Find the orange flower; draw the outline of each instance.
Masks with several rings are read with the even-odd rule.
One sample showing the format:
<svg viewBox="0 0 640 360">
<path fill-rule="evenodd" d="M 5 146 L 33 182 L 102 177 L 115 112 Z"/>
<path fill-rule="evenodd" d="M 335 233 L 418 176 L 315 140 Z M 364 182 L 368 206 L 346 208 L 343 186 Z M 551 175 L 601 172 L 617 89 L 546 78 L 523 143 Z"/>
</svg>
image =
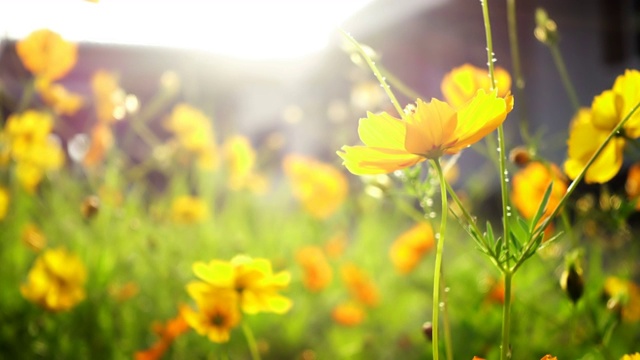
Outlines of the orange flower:
<svg viewBox="0 0 640 360">
<path fill-rule="evenodd" d="M 542 220 L 547 218 L 556 208 L 567 190 L 567 184 L 559 168 L 554 164 L 544 164 L 540 162 L 529 162 L 526 167 L 514 175 L 513 180 L 512 200 L 514 205 L 525 219 L 532 219 L 536 213 L 549 184 L 553 184 L 552 190 Z"/>
<path fill-rule="evenodd" d="M 58 34 L 52 31 L 45 29 L 41 29 L 33 32 L 24 39 L 17 42 L 16 46 L 16 50 L 23 64 L 30 72 L 38 77 L 50 80 L 56 80 L 63 77 L 75 66 L 77 59 L 77 45 L 66 41 Z"/>
<path fill-rule="evenodd" d="M 392 245 L 390 251 L 390 257 L 397 271 L 403 274 L 407 274 L 415 268 L 425 253 L 433 248 L 434 244 L 434 235 L 433 230 L 430 224 L 425 222 L 417 224 L 410 229 L 399 236 Z"/>
<path fill-rule="evenodd" d="M 333 320 L 342 325 L 347 326 L 355 326 L 359 324 L 364 320 L 365 316 L 365 312 L 363 308 L 359 305 L 354 303 L 344 303 L 338 305 L 334 308 L 332 312 L 332 316 Z"/>
<path fill-rule="evenodd" d="M 490 92 L 491 86 L 491 81 L 487 69 L 478 68 L 470 64 L 466 64 L 453 69 L 446 74 L 441 84 L 441 90 L 447 102 L 454 107 L 458 108 L 462 106 L 474 96 L 478 89 L 483 89 Z M 499 66 L 494 69 L 494 75 L 496 79 L 496 86 L 498 90 L 498 96 L 504 98 L 508 96 L 511 88 L 511 78 L 508 72 Z"/>
<path fill-rule="evenodd" d="M 374 306 L 378 304 L 379 300 L 379 294 L 375 285 L 365 273 L 354 264 L 347 264 L 342 267 L 342 278 L 352 295 L 362 303 L 369 306 Z"/>
<path fill-rule="evenodd" d="M 57 114 L 66 115 L 73 115 L 83 106 L 84 98 L 79 94 L 68 91 L 63 85 L 52 83 L 49 81 L 44 79 L 36 82 L 36 87 L 44 102 L 54 110 Z"/>
<path fill-rule="evenodd" d="M 159 337 L 158 341 L 147 350 L 136 352 L 134 356 L 135 360 L 159 360 L 175 339 L 182 334 L 189 330 L 189 327 L 185 319 L 186 306 L 182 306 L 179 313 L 175 318 L 168 321 L 165 325 L 161 324 L 153 324 L 154 331 Z"/>
<path fill-rule="evenodd" d="M 297 260 L 304 270 L 304 283 L 307 288 L 312 291 L 320 291 L 330 284 L 332 277 L 332 270 L 321 248 L 313 246 L 308 246 L 299 250 L 296 255 Z"/>
<path fill-rule="evenodd" d="M 344 252 L 347 245 L 347 235 L 342 231 L 337 233 L 328 240 L 325 245 L 324 249 L 326 253 L 329 258 L 337 258 L 341 256 Z"/>
<path fill-rule="evenodd" d="M 22 230 L 22 234 L 21 238 L 24 244 L 32 250 L 38 252 L 42 250 L 46 246 L 47 240 L 45 236 L 39 228 L 35 224 L 29 223 L 24 226 Z"/>
<path fill-rule="evenodd" d="M 113 284 L 109 287 L 108 291 L 110 296 L 114 299 L 119 302 L 123 302 L 132 298 L 139 293 L 139 289 L 138 285 L 134 282 L 129 281 L 123 284 Z"/>
<path fill-rule="evenodd" d="M 344 201 L 347 195 L 348 187 L 347 181 L 344 175 L 333 166 L 305 157 L 297 155 L 289 155 L 283 160 L 284 171 L 290 180 L 294 195 L 300 201 L 307 212 L 311 215 L 319 219 L 326 219 L 334 213 Z"/>
<path fill-rule="evenodd" d="M 629 170 L 625 186 L 625 189 L 629 198 L 636 201 L 635 209 L 640 211 L 640 163 L 636 163 L 629 168 Z"/>
<path fill-rule="evenodd" d="M 114 140 L 113 133 L 109 125 L 101 122 L 98 122 L 93 128 L 91 132 L 91 140 L 89 148 L 83 159 L 83 164 L 88 167 L 92 167 L 97 165 L 103 161 L 107 151 L 113 146 Z"/>
<path fill-rule="evenodd" d="M 388 173 L 412 166 L 427 159 L 435 159 L 446 154 L 455 154 L 481 139 L 501 125 L 513 107 L 513 98 L 510 94 L 506 99 L 498 97 L 496 92 L 487 93 L 481 89 L 476 94 L 474 98 L 457 110 L 444 102 L 434 99 L 427 103 L 418 98 L 414 111 L 403 115 L 403 119 L 397 119 L 386 113 L 376 114 L 368 113 L 368 117 L 360 120 L 358 131 L 364 146 L 343 146 L 338 155 L 343 159 L 343 163 L 352 174 L 361 175 Z"/>
<path fill-rule="evenodd" d="M 542 358 L 540 359 L 543 360 L 557 360 L 557 357 L 547 354 L 548 355 L 546 355 Z"/>
<path fill-rule="evenodd" d="M 195 299 L 198 304 L 198 311 L 195 311 L 190 308 L 185 309 L 184 316 L 186 321 L 198 334 L 207 336 L 212 342 L 219 343 L 223 343 L 228 341 L 230 337 L 230 331 L 240 323 L 241 315 L 238 305 L 238 296 L 236 292 L 229 290 L 217 292 L 216 296 L 196 297 Z"/>
</svg>

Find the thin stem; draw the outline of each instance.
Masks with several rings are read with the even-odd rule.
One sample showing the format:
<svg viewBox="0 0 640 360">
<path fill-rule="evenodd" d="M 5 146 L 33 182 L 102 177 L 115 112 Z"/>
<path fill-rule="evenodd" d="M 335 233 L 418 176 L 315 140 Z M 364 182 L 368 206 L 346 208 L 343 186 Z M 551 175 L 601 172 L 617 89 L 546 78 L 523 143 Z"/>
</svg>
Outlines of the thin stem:
<svg viewBox="0 0 640 360">
<path fill-rule="evenodd" d="M 443 310 L 443 325 L 445 346 L 446 352 L 447 360 L 453 360 L 454 356 L 453 355 L 453 348 L 451 332 L 450 320 L 449 316 L 448 307 L 447 295 L 448 291 L 443 279 L 441 286 L 441 291 L 443 291 L 442 301 L 444 305 Z"/>
<path fill-rule="evenodd" d="M 341 34 L 355 47 L 359 54 L 363 57 L 370 68 L 380 83 L 400 117 L 404 117 L 404 113 L 403 109 L 400 105 L 390 88 L 386 81 L 386 78 L 382 74 L 379 69 L 369 55 L 355 39 L 350 35 L 342 30 L 340 30 Z"/>
<path fill-rule="evenodd" d="M 502 268 L 505 284 L 505 301 L 503 305 L 502 333 L 501 360 L 510 359 L 509 337 L 510 333 L 511 281 L 512 273 L 508 271 L 510 255 L 509 254 L 509 237 L 510 235 L 508 218 L 510 215 L 508 208 L 507 174 L 506 165 L 506 153 L 505 140 L 503 126 L 498 127 L 500 178 L 503 218 L 503 226 L 504 250 L 506 266 Z M 494 64 L 493 59 L 494 55 L 488 5 L 488 0 L 482 0 L 481 2 L 486 36 L 489 73 L 493 90 L 495 86 Z"/>
<path fill-rule="evenodd" d="M 260 356 L 255 338 L 251 329 L 247 324 L 245 321 L 242 326 L 243 332 L 245 336 L 251 355 L 252 360 L 261 360 Z"/>
<path fill-rule="evenodd" d="M 511 303 L 512 281 L 513 273 L 507 271 L 503 271 L 504 277 L 504 302 L 503 306 L 502 327 L 501 359 L 511 359 L 510 338 L 510 329 L 511 307 Z"/>
<path fill-rule="evenodd" d="M 556 67 L 559 73 L 562 82 L 573 106 L 576 113 L 580 108 L 580 103 L 575 89 L 571 81 L 562 56 L 560 52 L 559 48 L 557 44 L 553 44 L 549 46 Z"/>
<path fill-rule="evenodd" d="M 434 270 L 433 296 L 432 313 L 432 336 L 433 360 L 439 360 L 439 330 L 439 301 L 440 283 L 443 251 L 444 239 L 448 214 L 447 195 L 447 184 L 439 160 L 435 160 L 431 160 L 432 165 L 437 172 L 440 183 L 442 205 L 440 230 L 436 237 L 436 254 Z"/>
<path fill-rule="evenodd" d="M 508 31 L 510 44 L 511 58 L 513 66 L 514 76 L 517 94 L 518 104 L 520 109 L 519 113 L 520 117 L 520 130 L 521 136 L 525 142 L 529 141 L 530 137 L 528 129 L 528 118 L 525 103 L 524 91 L 525 81 L 522 73 L 521 62 L 517 32 L 516 0 L 507 0 L 507 9 Z"/>
</svg>

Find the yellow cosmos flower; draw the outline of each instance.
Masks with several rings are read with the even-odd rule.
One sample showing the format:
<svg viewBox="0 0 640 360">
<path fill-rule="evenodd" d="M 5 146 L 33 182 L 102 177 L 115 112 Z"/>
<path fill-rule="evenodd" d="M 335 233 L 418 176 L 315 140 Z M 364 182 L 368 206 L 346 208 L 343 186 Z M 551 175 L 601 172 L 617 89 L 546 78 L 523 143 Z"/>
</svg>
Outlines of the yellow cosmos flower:
<svg viewBox="0 0 640 360">
<path fill-rule="evenodd" d="M 164 126 L 175 135 L 181 145 L 186 149 L 190 151 L 196 152 L 209 149 L 214 142 L 212 120 L 201 111 L 187 104 L 182 103 L 175 106 L 168 120 Z"/>
<path fill-rule="evenodd" d="M 223 154 L 228 172 L 228 185 L 230 189 L 235 190 L 248 189 L 255 193 L 264 193 L 268 186 L 266 178 L 260 175 L 255 172 L 256 158 L 256 153 L 249 140 L 243 136 L 237 135 L 231 137 L 226 140 L 223 146 Z"/>
<path fill-rule="evenodd" d="M 434 99 L 427 103 L 418 98 L 415 110 L 405 115 L 403 120 L 397 119 L 386 113 L 376 114 L 368 113 L 367 118 L 361 119 L 358 130 L 360 138 L 366 146 L 343 146 L 338 155 L 343 159 L 343 163 L 353 174 L 362 175 L 388 173 L 412 166 L 427 159 L 434 159 L 446 154 L 454 154 L 478 141 L 501 125 L 513 107 L 513 98 L 510 94 L 506 99 L 498 97 L 494 91 L 488 93 L 481 89 L 476 94 L 474 98 L 457 110 L 444 102 Z"/>
<path fill-rule="evenodd" d="M 640 353 L 637 352 L 633 354 L 627 354 L 622 357 L 621 360 L 640 360 Z"/>
<path fill-rule="evenodd" d="M 83 106 L 84 98 L 79 94 L 68 91 L 63 85 L 52 83 L 49 81 L 44 79 L 36 82 L 36 87 L 43 101 L 54 110 L 57 114 L 66 115 L 73 115 Z"/>
<path fill-rule="evenodd" d="M 390 251 L 390 256 L 393 264 L 397 271 L 403 274 L 407 274 L 413 270 L 418 264 L 426 252 L 432 249 L 434 245 L 434 233 L 430 223 L 418 223 L 410 229 L 399 236 L 392 245 Z"/>
<path fill-rule="evenodd" d="M 572 121 L 568 142 L 568 158 L 564 164 L 564 168 L 565 172 L 569 178 L 575 179 L 584 168 L 597 149 L 605 140 L 611 130 L 603 130 L 592 123 L 592 112 L 586 108 L 581 108 Z M 609 142 L 600 155 L 589 168 L 586 173 L 584 179 L 586 183 L 605 183 L 615 176 L 619 171 L 622 165 L 625 142 L 623 138 L 615 137 Z"/>
<path fill-rule="evenodd" d="M 205 201 L 199 198 L 185 195 L 186 196 L 180 196 L 174 199 L 171 208 L 171 216 L 173 221 L 180 224 L 192 224 L 199 223 L 205 220 L 209 214 L 208 205 Z"/>
<path fill-rule="evenodd" d="M 479 68 L 469 64 L 465 64 L 461 66 L 453 69 L 445 75 L 441 84 L 441 90 L 447 102 L 452 106 L 456 108 L 462 107 L 465 103 L 472 99 L 476 93 L 478 89 L 491 90 L 491 81 L 486 68 Z M 508 72 L 504 69 L 500 67 L 495 67 L 494 74 L 496 81 L 496 86 L 499 97 L 505 98 L 509 95 L 512 81 Z"/>
<path fill-rule="evenodd" d="M 296 259 L 297 261 L 303 269 L 304 273 L 303 283 L 310 291 L 319 291 L 327 287 L 331 282 L 333 273 L 332 269 L 320 247 L 312 246 L 308 246 L 299 250 L 296 254 Z"/>
<path fill-rule="evenodd" d="M 0 220 L 3 220 L 6 216 L 8 212 L 9 208 L 10 200 L 10 195 L 8 189 L 2 186 L 0 186 Z"/>
<path fill-rule="evenodd" d="M 26 283 L 21 286 L 20 290 L 23 296 L 28 300 L 41 306 L 50 311 L 60 311 L 69 310 L 85 298 L 84 285 L 87 277 L 85 266 L 77 256 L 62 249 L 52 249 L 45 252 L 37 259 L 34 265 L 29 272 Z"/>
<path fill-rule="evenodd" d="M 21 239 L 23 243 L 33 251 L 38 252 L 45 248 L 47 241 L 46 237 L 42 232 L 36 225 L 32 223 L 28 223 L 22 228 L 22 232 Z"/>
<path fill-rule="evenodd" d="M 124 107 L 125 92 L 120 87 L 117 75 L 111 72 L 104 70 L 98 70 L 92 75 L 91 82 L 91 86 L 95 105 L 96 114 L 98 122 L 108 124 L 115 122 L 118 109 Z"/>
<path fill-rule="evenodd" d="M 549 185 L 553 184 L 550 196 L 542 219 L 547 218 L 556 208 L 567 190 L 567 184 L 563 175 L 557 165 L 553 164 L 546 165 L 540 162 L 529 162 L 526 167 L 516 173 L 513 178 L 512 199 L 514 205 L 525 219 L 531 219 L 535 215 Z"/>
<path fill-rule="evenodd" d="M 633 282 L 615 277 L 609 277 L 605 280 L 604 291 L 608 298 L 609 298 L 608 307 L 621 310 L 622 320 L 628 322 L 636 322 L 640 321 L 640 286 L 639 286 Z"/>
<path fill-rule="evenodd" d="M 200 297 L 195 299 L 199 308 L 197 312 L 189 308 L 184 309 L 184 316 L 187 323 L 199 334 L 208 337 L 212 342 L 219 343 L 223 343 L 228 341 L 230 337 L 230 331 L 240 323 L 241 317 L 237 304 L 238 300 L 238 295 L 234 291 L 218 292 L 214 296 Z"/>
<path fill-rule="evenodd" d="M 17 53 L 25 67 L 36 76 L 50 80 L 56 80 L 65 76 L 75 65 L 77 61 L 77 45 L 66 41 L 58 34 L 52 31 L 45 29 L 41 29 L 33 32 L 26 38 L 17 42 L 16 47 Z"/>
<path fill-rule="evenodd" d="M 194 282 L 187 285 L 187 290 L 194 299 L 215 297 L 218 292 L 231 290 L 238 293 L 240 306 L 243 312 L 250 314 L 261 312 L 271 312 L 279 314 L 286 313 L 292 306 L 291 300 L 281 295 L 279 291 L 288 287 L 291 277 L 289 273 L 284 271 L 273 274 L 270 260 L 258 258 L 255 259 L 247 256 L 236 256 L 229 262 L 214 260 L 208 263 L 198 262 L 193 265 L 193 270 L 197 277 L 204 281 Z"/>
<path fill-rule="evenodd" d="M 338 210 L 346 198 L 348 190 L 348 185 L 346 177 L 336 168 L 328 164 L 309 158 L 297 155 L 289 155 L 283 160 L 283 165 L 285 173 L 290 180 L 294 196 L 301 202 L 304 209 L 311 215 L 319 219 L 325 219 L 329 217 Z"/>
<path fill-rule="evenodd" d="M 10 143 L 12 156 L 19 161 L 29 149 L 35 144 L 45 142 L 53 128 L 53 118 L 49 113 L 32 110 L 28 110 L 18 114 L 15 113 L 9 116 L 4 130 L 8 137 Z"/>
<path fill-rule="evenodd" d="M 592 103 L 592 119 L 594 126 L 604 131 L 611 132 L 615 126 L 623 120 L 640 101 L 640 71 L 636 70 L 626 70 L 624 74 L 617 77 L 611 90 L 607 90 L 595 97 Z M 640 138 L 640 112 L 636 111 L 623 127 L 625 134 L 632 139 Z"/>
</svg>

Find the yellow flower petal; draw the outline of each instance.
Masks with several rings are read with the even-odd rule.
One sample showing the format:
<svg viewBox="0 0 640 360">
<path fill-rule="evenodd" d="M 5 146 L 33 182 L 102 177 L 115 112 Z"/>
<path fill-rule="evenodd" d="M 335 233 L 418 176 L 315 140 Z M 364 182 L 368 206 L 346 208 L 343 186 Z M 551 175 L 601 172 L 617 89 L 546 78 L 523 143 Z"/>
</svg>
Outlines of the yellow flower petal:
<svg viewBox="0 0 640 360">
<path fill-rule="evenodd" d="M 352 174 L 359 175 L 386 174 L 412 166 L 422 161 L 426 160 L 426 158 L 400 150 L 393 150 L 381 148 L 374 148 L 363 146 L 343 146 L 341 150 L 337 153 L 343 160 L 343 164 Z"/>
<path fill-rule="evenodd" d="M 416 110 L 414 113 L 407 117 L 406 128 L 406 139 L 404 143 L 405 150 L 413 154 L 418 154 L 428 158 L 436 158 L 441 156 L 443 148 L 449 145 L 448 142 L 455 141 L 453 135 L 457 125 L 456 112 L 446 103 L 433 98 L 428 104 L 418 98 Z"/>
<path fill-rule="evenodd" d="M 620 122 L 622 109 L 624 100 L 622 96 L 611 90 L 607 90 L 595 97 L 592 103 L 592 108 L 591 112 L 592 118 L 591 123 L 597 128 L 601 130 L 610 132 Z"/>
<path fill-rule="evenodd" d="M 450 150 L 446 152 L 450 154 L 457 152 L 478 141 L 493 131 L 504 122 L 508 113 L 513 109 L 513 96 L 509 95 L 504 99 L 497 96 L 495 92 L 486 92 L 481 89 L 475 94 L 477 95 L 458 112 L 458 127 L 455 132 L 458 137 L 458 141 L 454 147 Z"/>
<path fill-rule="evenodd" d="M 361 140 L 366 146 L 385 148 L 399 150 L 404 150 L 405 127 L 403 122 L 384 112 L 378 115 L 371 113 L 367 114 L 367 118 L 360 119 L 359 123 L 358 132 Z"/>
<path fill-rule="evenodd" d="M 613 91 L 621 95 L 623 99 L 623 104 L 620 113 L 620 121 L 626 117 L 637 104 L 640 103 L 640 71 L 636 70 L 626 70 L 624 75 L 619 76 L 616 80 L 613 86 Z M 630 119 L 624 124 L 625 131 L 628 136 L 635 139 L 640 137 L 640 111 L 636 111 Z"/>
</svg>

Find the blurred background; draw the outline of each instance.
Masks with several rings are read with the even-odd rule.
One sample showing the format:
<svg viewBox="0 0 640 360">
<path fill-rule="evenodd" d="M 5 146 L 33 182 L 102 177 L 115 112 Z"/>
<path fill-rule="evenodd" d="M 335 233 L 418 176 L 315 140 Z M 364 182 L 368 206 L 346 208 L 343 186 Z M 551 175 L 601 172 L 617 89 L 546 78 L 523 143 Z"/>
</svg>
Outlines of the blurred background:
<svg viewBox="0 0 640 360">
<path fill-rule="evenodd" d="M 27 75 L 15 53 L 14 42 L 36 29 L 47 27 L 80 44 L 78 65 L 61 82 L 73 91 L 89 94 L 89 77 L 99 68 L 119 73 L 121 86 L 129 93 L 136 94 L 143 105 L 156 92 L 161 75 L 170 70 L 179 76 L 182 87 L 176 101 L 186 101 L 213 116 L 217 133 L 239 132 L 249 136 L 259 146 L 267 142 L 279 143 L 285 152 L 309 154 L 338 163 L 335 152 L 342 144 L 357 144 L 357 120 L 369 111 L 391 110 L 390 105 L 369 69 L 354 64 L 344 49 L 338 29 L 343 29 L 375 50 L 381 65 L 424 98 L 441 97 L 440 82 L 446 72 L 467 62 L 482 67 L 486 62 L 485 39 L 479 2 L 456 0 L 416 0 L 194 1 L 103 0 L 98 2 L 75 0 L 40 1 L 28 0 L 18 2 L 3 0 L 0 4 L 0 28 L 5 38 L 0 57 L 0 76 L 9 93 L 18 94 Z M 534 133 L 544 131 L 544 155 L 559 163 L 564 160 L 566 136 L 573 110 L 554 65 L 549 49 L 533 37 L 535 8 L 543 7 L 556 22 L 560 33 L 560 48 L 582 104 L 588 107 L 593 96 L 609 86 L 625 68 L 637 68 L 640 51 L 640 0 L 518 1 L 518 23 L 526 97 L 516 99 L 516 111 L 526 111 Z M 505 2 L 492 0 L 490 4 L 497 65 L 512 70 L 508 43 Z M 515 146 L 520 142 L 515 115 L 506 124 L 507 136 Z M 466 155 L 460 159 L 462 171 L 475 171 L 480 156 Z M 83 111 L 71 119 L 74 130 L 83 129 Z M 402 104 L 408 104 L 416 100 L 400 96 Z M 119 131 L 126 132 L 126 124 L 121 124 Z"/>
</svg>

